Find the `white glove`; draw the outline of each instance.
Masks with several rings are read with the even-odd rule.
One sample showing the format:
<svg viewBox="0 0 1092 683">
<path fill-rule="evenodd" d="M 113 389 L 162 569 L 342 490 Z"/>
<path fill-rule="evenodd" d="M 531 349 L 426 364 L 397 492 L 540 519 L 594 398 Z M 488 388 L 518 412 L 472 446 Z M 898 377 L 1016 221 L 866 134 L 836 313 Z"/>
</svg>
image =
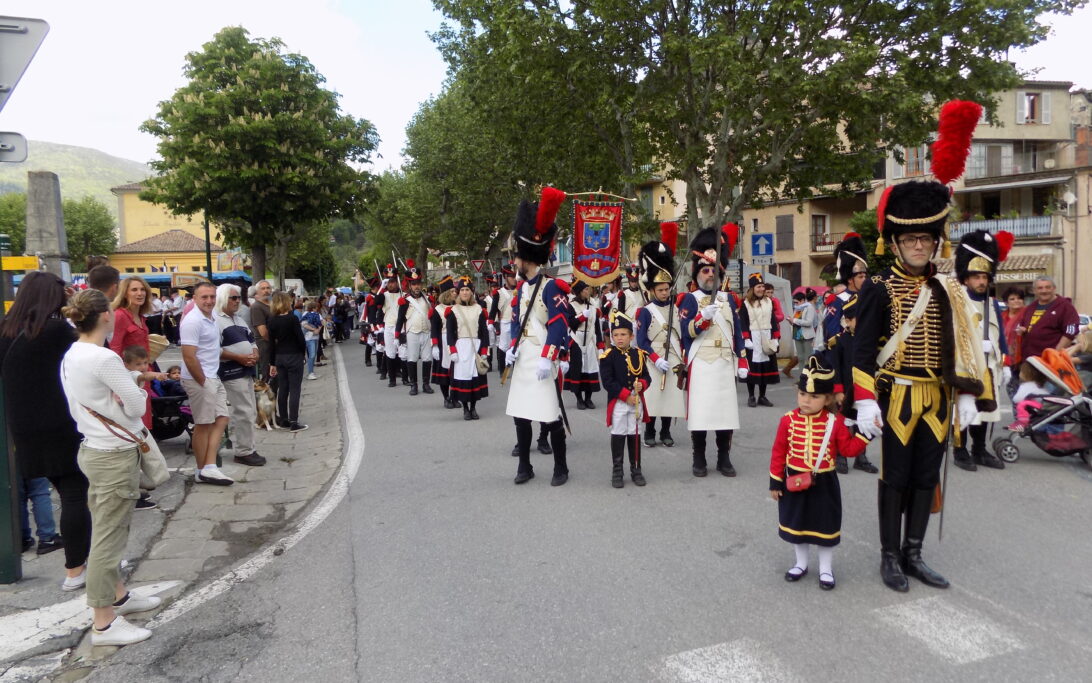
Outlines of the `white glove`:
<svg viewBox="0 0 1092 683">
<path fill-rule="evenodd" d="M 517 347 L 513 346 L 508 349 L 505 356 L 506 365 L 514 365 L 518 356 L 519 351 Z"/>
<path fill-rule="evenodd" d="M 437 346 L 432 346 L 432 357 L 434 361 L 441 361 L 441 349 Z"/>
<path fill-rule="evenodd" d="M 450 354 L 450 361 L 453 365 L 459 361 L 459 354 L 456 352 L 454 352 Z"/>
<path fill-rule="evenodd" d="M 567 361 L 560 361 L 559 365 L 560 369 L 562 375 L 567 375 L 570 368 L 570 363 Z"/>
<path fill-rule="evenodd" d="M 1010 384 L 1012 376 L 1012 371 L 1009 366 L 1005 366 L 1002 371 L 1002 384 L 1007 387 Z"/>
<path fill-rule="evenodd" d="M 975 424 L 979 414 L 975 402 L 975 397 L 970 394 L 960 394 L 957 398 L 957 410 L 961 428 L 965 428 Z"/>
<path fill-rule="evenodd" d="M 987 339 L 982 339 L 982 350 L 984 354 L 991 354 L 993 350 L 993 345 L 991 340 Z"/>
<path fill-rule="evenodd" d="M 713 320 L 716 315 L 718 311 L 718 306 L 711 304 L 702 309 L 700 313 L 703 320 Z"/>
<path fill-rule="evenodd" d="M 754 347 L 753 341 L 750 339 L 746 339 L 745 338 L 744 343 L 745 348 L 749 349 L 753 349 Z"/>
<path fill-rule="evenodd" d="M 844 418 L 844 423 L 846 427 L 851 427 L 856 425 L 857 424 L 856 420 L 848 418 Z"/>
<path fill-rule="evenodd" d="M 655 365 L 662 373 L 666 373 L 670 371 L 670 365 L 667 360 L 661 357 L 655 361 Z"/>
<path fill-rule="evenodd" d="M 749 374 L 749 369 L 745 367 L 738 367 L 737 370 L 737 377 L 741 380 L 746 380 Z"/>
<path fill-rule="evenodd" d="M 555 372 L 553 361 L 545 357 L 539 357 L 538 366 L 536 373 L 536 378 L 540 381 L 546 380 L 552 376 Z"/>
<path fill-rule="evenodd" d="M 585 316 L 588 323 L 594 322 L 597 316 L 596 308 L 589 306 L 584 313 L 584 317 Z"/>
<path fill-rule="evenodd" d="M 854 407 L 857 412 L 857 423 L 858 431 L 867 438 L 877 438 L 881 436 L 883 423 L 881 411 L 877 401 L 873 399 L 860 399 L 854 402 Z"/>
</svg>

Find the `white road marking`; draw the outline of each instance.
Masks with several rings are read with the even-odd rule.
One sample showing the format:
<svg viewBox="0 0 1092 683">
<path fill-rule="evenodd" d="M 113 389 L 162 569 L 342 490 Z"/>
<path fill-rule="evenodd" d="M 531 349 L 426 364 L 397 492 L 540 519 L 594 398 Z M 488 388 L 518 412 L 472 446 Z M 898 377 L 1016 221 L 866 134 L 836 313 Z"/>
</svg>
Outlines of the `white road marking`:
<svg viewBox="0 0 1092 683">
<path fill-rule="evenodd" d="M 66 648 L 58 652 L 45 656 L 32 659 L 14 666 L 4 671 L 0 678 L 0 683 L 26 683 L 44 680 L 61 666 L 64 658 L 69 654 L 70 649 Z"/>
<path fill-rule="evenodd" d="M 952 605 L 946 598 L 937 596 L 893 605 L 875 610 L 876 615 L 884 622 L 901 630 L 922 643 L 935 654 L 957 664 L 967 664 L 1024 648 L 1023 643 L 998 623 L 971 609 Z"/>
<path fill-rule="evenodd" d="M 335 347 L 337 378 L 342 415 L 346 438 L 342 464 L 325 495 L 316 507 L 303 519 L 293 532 L 277 541 L 270 543 L 250 559 L 197 590 L 173 602 L 148 623 L 147 627 L 153 629 L 170 622 L 229 590 L 234 586 L 251 578 L 285 551 L 293 547 L 325 520 L 344 498 L 359 468 L 364 448 L 364 435 L 351 394 L 347 372 L 340 347 Z"/>
<path fill-rule="evenodd" d="M 660 677 L 666 681 L 685 683 L 721 683 L 727 681 L 735 683 L 779 683 L 799 680 L 775 657 L 759 643 L 749 638 L 744 638 L 675 654 L 664 658 Z"/>
<path fill-rule="evenodd" d="M 52 638 L 63 636 L 85 629 L 90 625 L 91 615 L 86 603 L 86 597 L 82 595 L 74 599 L 35 609 L 21 611 L 0 618 L 0 660 L 4 660 L 31 649 Z M 179 585 L 181 581 L 164 581 L 133 588 L 132 592 L 141 595 L 154 595 Z"/>
</svg>

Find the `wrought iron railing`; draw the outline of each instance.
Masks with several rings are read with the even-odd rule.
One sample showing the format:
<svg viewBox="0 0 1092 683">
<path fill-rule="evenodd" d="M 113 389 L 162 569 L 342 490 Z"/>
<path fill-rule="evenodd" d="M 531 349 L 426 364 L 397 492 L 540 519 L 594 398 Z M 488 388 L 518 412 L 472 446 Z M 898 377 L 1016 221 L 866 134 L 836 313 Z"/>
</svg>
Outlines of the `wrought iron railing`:
<svg viewBox="0 0 1092 683">
<path fill-rule="evenodd" d="M 995 233 L 1002 230 L 1010 232 L 1017 238 L 1049 236 L 1053 234 L 1052 225 L 1052 216 L 1028 216 L 1026 217 L 1002 218 L 986 220 L 973 220 L 949 223 L 949 235 L 952 240 L 959 240 L 964 235 L 972 231 L 982 229 Z"/>
</svg>

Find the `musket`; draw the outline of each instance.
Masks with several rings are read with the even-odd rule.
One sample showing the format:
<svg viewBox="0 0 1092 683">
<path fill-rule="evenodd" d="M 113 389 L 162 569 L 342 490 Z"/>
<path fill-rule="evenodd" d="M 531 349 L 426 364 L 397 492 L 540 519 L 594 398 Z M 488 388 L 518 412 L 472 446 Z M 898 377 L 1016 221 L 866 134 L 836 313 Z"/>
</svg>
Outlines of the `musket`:
<svg viewBox="0 0 1092 683">
<path fill-rule="evenodd" d="M 528 320 L 533 311 L 533 307 L 537 300 L 537 296 L 545 276 L 540 272 L 538 281 L 529 300 L 530 304 L 527 311 L 523 317 L 518 333 L 512 348 L 518 349 L 521 340 L 524 334 Z M 507 365 L 501 376 L 500 384 L 503 386 L 507 381 L 511 371 L 511 365 Z M 563 414 L 564 409 L 562 405 Z"/>
<path fill-rule="evenodd" d="M 671 282 L 671 288 L 669 294 L 669 304 L 665 348 L 664 359 L 668 361 L 671 351 L 671 334 L 673 330 L 673 311 L 676 298 L 674 290 L 678 274 L 677 271 Z M 662 373 L 660 390 L 664 391 L 666 387 L 667 373 Z"/>
</svg>

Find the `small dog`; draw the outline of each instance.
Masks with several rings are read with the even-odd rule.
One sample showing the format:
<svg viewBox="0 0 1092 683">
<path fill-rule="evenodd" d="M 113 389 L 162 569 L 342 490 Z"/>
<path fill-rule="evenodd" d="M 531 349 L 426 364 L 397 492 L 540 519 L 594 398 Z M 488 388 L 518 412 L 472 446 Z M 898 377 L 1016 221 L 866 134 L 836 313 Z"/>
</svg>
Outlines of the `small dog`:
<svg viewBox="0 0 1092 683">
<path fill-rule="evenodd" d="M 276 405 L 273 391 L 265 381 L 258 380 L 254 382 L 255 401 L 257 410 L 256 421 L 256 426 L 271 431 L 277 428 L 276 421 Z"/>
</svg>

